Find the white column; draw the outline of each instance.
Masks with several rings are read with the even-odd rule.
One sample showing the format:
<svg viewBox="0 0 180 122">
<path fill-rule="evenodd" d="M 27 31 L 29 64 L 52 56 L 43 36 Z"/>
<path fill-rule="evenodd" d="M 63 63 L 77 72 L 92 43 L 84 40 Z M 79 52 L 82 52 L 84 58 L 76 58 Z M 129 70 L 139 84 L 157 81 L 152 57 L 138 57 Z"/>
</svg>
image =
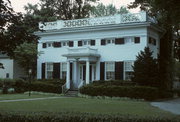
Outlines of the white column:
<svg viewBox="0 0 180 122">
<path fill-rule="evenodd" d="M 88 61 L 86 61 L 86 84 L 89 84 L 89 74 L 90 66 L 90 62 Z"/>
<path fill-rule="evenodd" d="M 76 87 L 77 83 L 77 62 L 76 60 L 73 64 L 73 75 L 74 73 L 73 78 L 73 85 L 75 85 Z"/>
<path fill-rule="evenodd" d="M 67 67 L 66 80 L 66 88 L 69 89 L 70 89 L 70 63 L 71 62 L 67 61 Z"/>
<path fill-rule="evenodd" d="M 94 71 L 95 73 L 94 65 L 92 65 L 92 71 L 91 73 L 92 75 L 91 74 L 92 78 L 91 76 L 92 82 L 96 79 L 94 79 Z"/>
<path fill-rule="evenodd" d="M 100 59 L 98 59 L 98 61 L 96 63 L 96 80 L 100 80 Z"/>
</svg>

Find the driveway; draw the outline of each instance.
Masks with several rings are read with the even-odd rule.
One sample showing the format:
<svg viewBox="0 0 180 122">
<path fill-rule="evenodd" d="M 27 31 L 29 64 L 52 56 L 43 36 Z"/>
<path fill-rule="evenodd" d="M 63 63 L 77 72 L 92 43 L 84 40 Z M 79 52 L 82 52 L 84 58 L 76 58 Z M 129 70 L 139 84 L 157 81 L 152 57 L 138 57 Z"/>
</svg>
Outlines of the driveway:
<svg viewBox="0 0 180 122">
<path fill-rule="evenodd" d="M 151 102 L 151 105 L 157 107 L 166 111 L 168 111 L 178 115 L 180 115 L 180 98 L 171 100 L 166 101 L 156 102 Z"/>
</svg>

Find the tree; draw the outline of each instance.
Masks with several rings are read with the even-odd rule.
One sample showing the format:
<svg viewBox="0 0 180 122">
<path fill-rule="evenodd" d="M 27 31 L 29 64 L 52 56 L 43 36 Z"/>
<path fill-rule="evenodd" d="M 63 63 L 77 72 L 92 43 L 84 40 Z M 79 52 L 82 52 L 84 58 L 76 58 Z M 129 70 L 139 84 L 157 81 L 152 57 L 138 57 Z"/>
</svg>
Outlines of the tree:
<svg viewBox="0 0 180 122">
<path fill-rule="evenodd" d="M 122 8 L 121 6 L 119 10 L 112 4 L 110 4 L 106 6 L 102 3 L 98 4 L 98 5 L 93 7 L 93 9 L 91 9 L 91 12 L 92 16 L 98 17 L 101 16 L 108 16 L 116 14 L 124 14 L 129 13 L 129 12 L 126 7 L 122 6 Z"/>
<path fill-rule="evenodd" d="M 140 6 L 141 9 L 146 11 L 150 14 L 149 15 L 156 17 L 157 21 L 158 21 L 158 25 L 165 29 L 164 35 L 163 36 L 160 41 L 160 61 L 160 77 L 161 81 L 163 84 L 162 85 L 164 88 L 169 90 L 172 89 L 173 73 L 173 48 L 174 34 L 175 32 L 179 33 L 180 23 L 180 2 L 177 2 L 177 0 L 166 0 L 168 1 L 160 0 L 135 0 L 130 6 L 129 4 L 129 8 L 135 8 L 139 6 Z"/>
<path fill-rule="evenodd" d="M 133 70 L 134 70 L 133 74 L 132 81 L 136 82 L 141 85 L 149 86 L 160 87 L 160 83 L 158 77 L 158 66 L 157 59 L 155 59 L 152 57 L 152 53 L 149 48 L 146 47 L 143 52 L 142 50 L 138 55 L 137 57 L 136 55 L 136 61 L 134 63 Z"/>
<path fill-rule="evenodd" d="M 34 5 L 29 4 L 26 6 L 25 7 L 26 12 L 27 10 L 27 14 L 30 14 L 41 18 L 42 21 L 53 21 L 59 19 L 66 20 L 77 19 L 89 17 L 91 8 L 92 8 L 92 3 L 96 2 L 96 0 L 40 0 L 39 6 L 37 5 L 32 6 Z"/>
<path fill-rule="evenodd" d="M 0 19 L 0 52 L 5 53 L 10 56 L 13 57 L 13 52 L 16 47 L 24 42 L 35 42 L 37 39 L 37 37 L 32 33 L 27 30 L 29 30 L 25 23 L 23 16 L 19 13 L 15 13 L 12 8 L 9 0 L 1 0 L 0 3 L 0 12 L 1 10 Z"/>
<path fill-rule="evenodd" d="M 17 60 L 18 64 L 23 67 L 27 74 L 28 74 L 29 69 L 32 69 L 32 76 L 36 76 L 36 69 L 37 57 L 40 53 L 37 52 L 37 47 L 35 43 L 29 43 L 25 42 L 21 44 L 22 45 L 17 46 L 15 50 L 14 51 L 14 59 Z"/>
</svg>

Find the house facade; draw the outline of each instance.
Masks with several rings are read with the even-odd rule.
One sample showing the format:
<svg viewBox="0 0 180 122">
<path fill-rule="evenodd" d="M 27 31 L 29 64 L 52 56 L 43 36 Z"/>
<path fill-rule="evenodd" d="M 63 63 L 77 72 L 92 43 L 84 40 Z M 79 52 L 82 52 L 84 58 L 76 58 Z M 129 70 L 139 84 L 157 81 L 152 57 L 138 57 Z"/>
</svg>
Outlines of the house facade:
<svg viewBox="0 0 180 122">
<path fill-rule="evenodd" d="M 138 53 L 146 47 L 149 47 L 153 52 L 153 57 L 156 58 L 159 53 L 160 37 L 161 29 L 156 26 L 155 21 L 151 18 L 149 18 L 145 12 L 134 14 L 127 14 L 102 17 L 81 19 L 71 20 L 65 20 L 67 21 L 60 20 L 53 22 L 39 23 L 39 28 L 44 31 L 41 31 L 34 33 L 40 37 L 38 45 L 38 51 L 44 52 L 39 56 L 37 63 L 37 78 L 40 79 L 66 79 L 66 85 L 65 83 L 67 89 L 77 89 L 83 85 L 88 84 L 96 80 L 129 80 L 132 75 L 132 66 L 135 60 Z"/>
<path fill-rule="evenodd" d="M 4 68 L 0 68 L 0 78 L 7 78 L 11 79 L 22 78 L 26 77 L 26 73 L 24 71 L 14 59 L 10 59 L 9 56 L 5 55 L 7 54 L 1 54 L 0 52 L 0 63 L 2 63 Z"/>
</svg>

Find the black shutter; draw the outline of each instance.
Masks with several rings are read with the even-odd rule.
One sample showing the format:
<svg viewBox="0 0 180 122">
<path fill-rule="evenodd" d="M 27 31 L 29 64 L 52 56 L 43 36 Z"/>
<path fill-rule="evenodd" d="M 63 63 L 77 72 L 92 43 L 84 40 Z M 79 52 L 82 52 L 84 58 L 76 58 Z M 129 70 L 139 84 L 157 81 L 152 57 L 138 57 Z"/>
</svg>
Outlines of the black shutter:
<svg viewBox="0 0 180 122">
<path fill-rule="evenodd" d="M 152 44 L 152 39 L 153 38 L 149 37 L 149 44 Z"/>
<path fill-rule="evenodd" d="M 121 80 L 122 79 L 121 76 L 121 69 L 122 71 L 121 66 L 121 62 L 115 62 L 115 80 Z"/>
<path fill-rule="evenodd" d="M 101 40 L 101 45 L 105 45 L 106 44 L 106 40 L 104 39 Z"/>
<path fill-rule="evenodd" d="M 124 44 L 124 38 L 116 38 L 115 40 L 115 44 Z"/>
<path fill-rule="evenodd" d="M 45 79 L 45 63 L 42 63 L 42 68 L 41 66 L 42 72 L 41 70 L 42 74 L 41 79 Z"/>
<path fill-rule="evenodd" d="M 154 39 L 154 45 L 156 45 L 156 39 Z"/>
<path fill-rule="evenodd" d="M 90 70 L 89 74 L 90 78 L 90 82 L 92 79 L 92 65 L 90 65 Z"/>
<path fill-rule="evenodd" d="M 60 63 L 53 63 L 53 79 L 60 79 Z"/>
<path fill-rule="evenodd" d="M 70 63 L 70 80 L 72 80 L 73 74 L 72 75 L 73 71 L 73 63 Z"/>
<path fill-rule="evenodd" d="M 42 43 L 42 48 L 46 48 L 47 46 L 47 44 L 46 43 Z"/>
<path fill-rule="evenodd" d="M 120 76 L 120 80 L 123 80 L 124 74 L 124 62 L 117 62 L 119 63 L 118 66 L 119 64 L 118 68 L 120 73 L 119 72 Z"/>
<path fill-rule="evenodd" d="M 78 46 L 82 46 L 82 41 L 78 41 Z"/>
<path fill-rule="evenodd" d="M 53 45 L 55 47 L 61 47 L 61 42 L 54 42 Z"/>
<path fill-rule="evenodd" d="M 100 62 L 100 80 L 104 80 L 105 72 L 105 63 L 104 62 Z"/>
<path fill-rule="evenodd" d="M 140 43 L 140 37 L 135 37 L 134 39 L 134 43 Z"/>
<path fill-rule="evenodd" d="M 74 45 L 73 41 L 69 41 L 69 47 L 73 47 Z"/>
<path fill-rule="evenodd" d="M 95 40 L 91 40 L 90 44 L 91 42 L 91 46 L 94 46 L 95 44 Z"/>
</svg>

